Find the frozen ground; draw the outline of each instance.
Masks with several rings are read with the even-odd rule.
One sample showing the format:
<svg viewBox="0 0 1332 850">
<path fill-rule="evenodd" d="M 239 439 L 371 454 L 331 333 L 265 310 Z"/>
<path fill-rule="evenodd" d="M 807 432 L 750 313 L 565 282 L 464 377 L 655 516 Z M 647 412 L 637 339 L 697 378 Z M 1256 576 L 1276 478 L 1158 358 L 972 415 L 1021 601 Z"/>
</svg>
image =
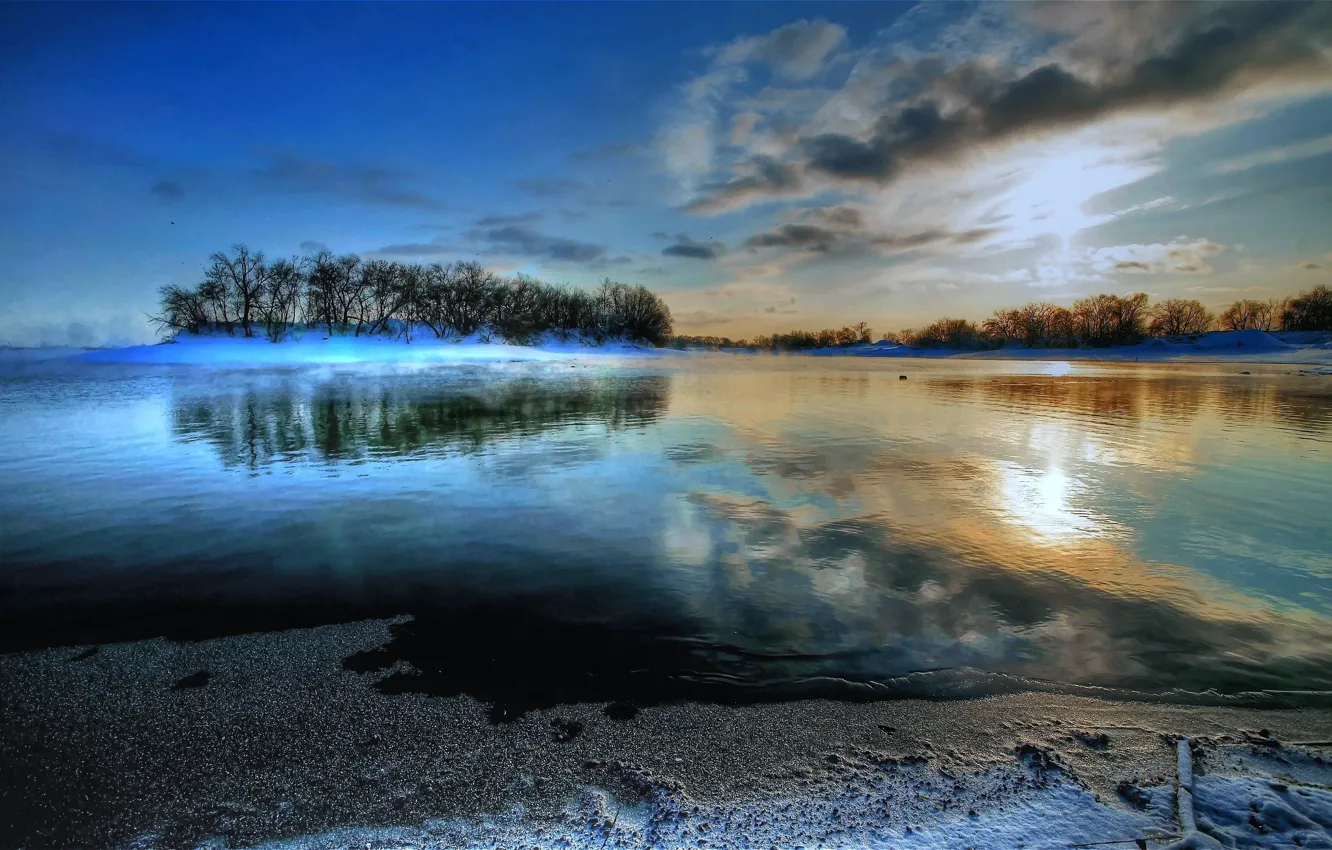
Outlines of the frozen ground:
<svg viewBox="0 0 1332 850">
<path fill-rule="evenodd" d="M 491 724 L 485 706 L 471 699 L 384 694 L 372 686 L 379 673 L 358 673 L 342 662 L 387 640 L 385 620 L 184 643 L 160 641 L 53 649 L 0 657 L 0 846 L 8 848 L 354 848 L 811 848 L 1049 848 L 1178 833 L 1173 790 L 1178 735 L 1197 739 L 1195 792 L 1200 825 L 1226 847 L 1332 847 L 1332 771 L 1324 760 L 1332 734 L 1332 710 L 1265 710 L 1113 702 L 1051 693 L 963 701 L 793 702 L 735 706 L 693 703 L 641 706 L 578 704 L 527 713 L 508 723 Z"/>
<path fill-rule="evenodd" d="M 329 335 L 321 331 L 307 330 L 276 344 L 261 336 L 247 338 L 240 334 L 178 335 L 174 341 L 133 347 L 84 351 L 62 355 L 78 361 L 105 363 L 255 365 L 369 363 L 401 362 L 406 363 L 539 361 L 626 356 L 660 356 L 665 350 L 619 341 L 597 343 L 577 337 L 562 339 L 548 333 L 531 346 L 506 344 L 495 334 L 487 343 L 479 333 L 464 338 L 440 339 L 428 330 L 414 334 L 411 341 L 379 335 L 373 336 Z"/>
</svg>

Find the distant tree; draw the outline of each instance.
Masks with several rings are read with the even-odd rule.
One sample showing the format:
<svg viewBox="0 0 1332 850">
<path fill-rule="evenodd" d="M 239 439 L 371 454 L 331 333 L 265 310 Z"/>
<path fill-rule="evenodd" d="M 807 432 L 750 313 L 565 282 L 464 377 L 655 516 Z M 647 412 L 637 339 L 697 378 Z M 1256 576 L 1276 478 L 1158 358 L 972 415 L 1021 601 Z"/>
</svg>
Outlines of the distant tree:
<svg viewBox="0 0 1332 850">
<path fill-rule="evenodd" d="M 964 319 L 944 318 L 929 324 L 917 334 L 913 346 L 923 348 L 938 348 L 942 347 L 958 349 L 975 348 L 982 338 L 980 330 L 974 323 Z"/>
<path fill-rule="evenodd" d="M 1136 293 L 1125 297 L 1109 294 L 1101 294 L 1075 301 L 1071 311 L 1075 332 L 1082 342 L 1094 346 L 1102 346 L 1133 343 L 1141 340 L 1144 334 L 1149 297 L 1144 293 Z"/>
<path fill-rule="evenodd" d="M 159 289 L 161 308 L 158 314 L 149 316 L 149 320 L 161 334 L 183 331 L 197 334 L 209 321 L 207 307 L 198 289 L 190 289 L 173 284 L 168 284 Z"/>
<path fill-rule="evenodd" d="M 1157 303 L 1151 308 L 1148 329 L 1151 334 L 1159 336 L 1172 336 L 1205 333 L 1212 325 L 1215 317 L 1199 301 L 1192 299 L 1168 299 Z"/>
<path fill-rule="evenodd" d="M 1297 331 L 1321 331 L 1332 330 L 1332 290 L 1323 284 L 1301 293 L 1289 301 L 1285 308 L 1282 324 L 1284 330 Z"/>
<path fill-rule="evenodd" d="M 462 336 L 466 336 L 476 331 L 485 320 L 492 301 L 492 291 L 498 282 L 496 276 L 476 262 L 461 262 L 453 265 L 448 286 L 443 290 L 442 317 L 446 325 Z"/>
<path fill-rule="evenodd" d="M 1288 303 L 1286 300 L 1272 299 L 1267 301 L 1249 300 L 1236 301 L 1224 310 L 1218 320 L 1220 327 L 1225 330 L 1249 330 L 1253 329 L 1267 331 L 1279 330 Z"/>
<path fill-rule="evenodd" d="M 376 260 L 361 264 L 359 271 L 361 285 L 358 289 L 355 308 L 358 319 L 357 336 L 361 325 L 363 321 L 368 335 L 372 335 L 384 331 L 392 319 L 402 313 L 408 305 L 402 283 L 407 267 L 391 262 Z"/>
<path fill-rule="evenodd" d="M 323 325 L 330 337 L 333 333 L 333 326 L 338 317 L 337 308 L 338 300 L 337 291 L 341 274 L 341 270 L 333 254 L 327 251 L 322 251 L 308 259 L 309 270 L 306 287 L 306 322 L 314 326 Z"/>
<path fill-rule="evenodd" d="M 220 251 L 210 255 L 210 264 L 205 273 L 206 282 L 211 284 L 210 292 L 216 302 L 229 301 L 246 337 L 252 336 L 251 323 L 254 312 L 264 285 L 264 257 L 262 253 L 252 253 L 244 243 L 232 246 L 232 256 Z M 231 321 L 229 311 L 223 311 L 223 319 L 229 326 Z"/>
<path fill-rule="evenodd" d="M 268 339 L 274 342 L 281 341 L 297 320 L 306 281 L 306 269 L 301 259 L 280 259 L 262 269 L 263 286 L 257 296 L 254 306 Z"/>
</svg>

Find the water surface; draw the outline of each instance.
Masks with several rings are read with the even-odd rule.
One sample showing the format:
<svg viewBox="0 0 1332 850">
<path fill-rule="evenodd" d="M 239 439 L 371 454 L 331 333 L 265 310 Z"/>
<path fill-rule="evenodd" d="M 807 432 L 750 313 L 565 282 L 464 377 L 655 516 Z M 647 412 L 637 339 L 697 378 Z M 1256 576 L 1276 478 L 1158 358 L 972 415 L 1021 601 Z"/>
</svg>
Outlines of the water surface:
<svg viewBox="0 0 1332 850">
<path fill-rule="evenodd" d="M 29 366 L 0 374 L 0 618 L 4 651 L 164 636 L 181 640 L 405 614 L 388 646 L 345 662 L 385 691 L 475 694 L 505 713 L 560 701 L 948 695 L 1028 688 L 1105 688 L 1192 700 L 1248 692 L 1332 691 L 1332 381 L 1279 368 L 1062 364 L 710 356 L 668 362 L 283 370 Z"/>
</svg>

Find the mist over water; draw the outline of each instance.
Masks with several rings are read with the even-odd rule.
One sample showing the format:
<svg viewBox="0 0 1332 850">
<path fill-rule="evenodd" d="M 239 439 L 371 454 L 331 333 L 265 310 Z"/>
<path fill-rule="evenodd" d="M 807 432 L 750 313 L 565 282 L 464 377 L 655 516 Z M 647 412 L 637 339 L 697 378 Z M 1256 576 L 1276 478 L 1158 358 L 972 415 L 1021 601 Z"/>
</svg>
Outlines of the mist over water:
<svg viewBox="0 0 1332 850">
<path fill-rule="evenodd" d="M 851 698 L 1090 686 L 1197 700 L 1250 691 L 1332 691 L 1332 384 L 1264 367 L 1161 367 L 854 360 L 716 356 L 669 363 L 547 364 L 364 370 L 28 369 L 0 374 L 0 615 L 3 650 L 159 637 L 192 639 L 405 614 L 388 646 L 344 662 L 386 692 L 470 693 L 495 705 L 497 720 L 528 707 L 582 700 L 773 699 L 819 694 Z"/>
</svg>

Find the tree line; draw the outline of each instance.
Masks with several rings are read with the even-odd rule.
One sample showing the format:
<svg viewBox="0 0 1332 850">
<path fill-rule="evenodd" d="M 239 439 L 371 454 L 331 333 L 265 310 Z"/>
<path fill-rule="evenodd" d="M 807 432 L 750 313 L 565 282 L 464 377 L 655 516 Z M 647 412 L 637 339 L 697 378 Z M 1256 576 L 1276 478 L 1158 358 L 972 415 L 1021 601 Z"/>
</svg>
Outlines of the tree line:
<svg viewBox="0 0 1332 850">
<path fill-rule="evenodd" d="M 908 329 L 884 335 L 884 339 L 917 348 L 992 349 L 1007 345 L 1027 347 L 1100 347 L 1138 343 L 1150 336 L 1186 336 L 1214 330 L 1332 331 L 1332 289 L 1321 285 L 1286 299 L 1235 301 L 1217 316 L 1195 299 L 1168 299 L 1151 304 L 1145 292 L 1124 296 L 1100 294 L 1075 301 L 1069 308 L 1038 301 L 1019 308 L 1000 309 L 980 323 L 958 318 L 942 318 L 920 329 Z M 669 342 L 673 347 L 742 348 L 785 351 L 853 345 L 872 341 L 872 333 L 865 322 L 839 330 L 801 331 L 744 339 L 709 336 L 676 336 Z"/>
<path fill-rule="evenodd" d="M 383 334 L 411 340 L 413 334 L 428 332 L 440 337 L 497 334 L 507 342 L 526 343 L 549 331 L 565 338 L 575 333 L 597 341 L 624 339 L 662 345 L 670 338 L 673 326 L 670 310 L 660 297 L 644 287 L 605 280 L 592 291 L 540 281 L 524 275 L 503 277 L 475 262 L 421 264 L 362 259 L 354 254 L 335 255 L 330 252 L 273 261 L 241 244 L 230 251 L 211 254 L 201 282 L 195 286 L 167 285 L 160 289 L 160 311 L 149 318 L 162 334 L 218 332 L 283 341 L 293 330 L 314 329 L 355 336 Z"/>
</svg>

